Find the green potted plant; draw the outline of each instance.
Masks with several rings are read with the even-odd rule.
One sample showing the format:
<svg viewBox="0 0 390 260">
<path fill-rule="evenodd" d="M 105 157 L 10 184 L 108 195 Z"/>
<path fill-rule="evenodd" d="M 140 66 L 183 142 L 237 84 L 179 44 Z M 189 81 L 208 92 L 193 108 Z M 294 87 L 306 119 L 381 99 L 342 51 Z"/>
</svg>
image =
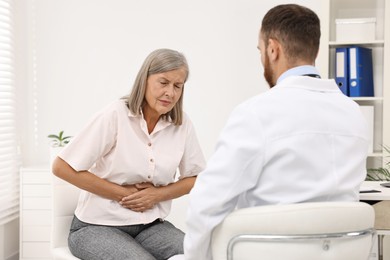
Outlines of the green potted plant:
<svg viewBox="0 0 390 260">
<path fill-rule="evenodd" d="M 49 137 L 51 140 L 51 146 L 54 147 L 63 147 L 67 144 L 69 143 L 71 136 L 64 136 L 64 131 L 60 131 L 58 135 L 52 134 L 48 135 L 48 139 Z"/>
<path fill-rule="evenodd" d="M 384 157 L 385 162 L 383 167 L 367 169 L 367 176 L 366 180 L 371 181 L 390 181 L 390 153 L 390 147 L 386 146 L 384 146 L 384 152 L 388 154 L 388 155 Z"/>
<path fill-rule="evenodd" d="M 56 134 L 51 134 L 47 136 L 50 140 L 50 165 L 56 157 L 57 155 L 63 147 L 65 147 L 66 144 L 68 144 L 72 136 L 66 136 L 64 135 L 64 131 L 63 130 Z"/>
</svg>

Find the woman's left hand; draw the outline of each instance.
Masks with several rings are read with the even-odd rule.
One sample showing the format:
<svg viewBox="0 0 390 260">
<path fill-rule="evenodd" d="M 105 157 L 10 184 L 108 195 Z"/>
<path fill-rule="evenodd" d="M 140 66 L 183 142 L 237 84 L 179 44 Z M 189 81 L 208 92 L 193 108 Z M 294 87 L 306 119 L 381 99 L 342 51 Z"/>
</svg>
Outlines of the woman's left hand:
<svg viewBox="0 0 390 260">
<path fill-rule="evenodd" d="M 138 192 L 136 192 L 130 195 L 123 198 L 122 199 L 119 203 L 124 207 L 132 210 L 136 212 L 143 212 L 152 208 L 159 202 L 160 202 L 159 189 L 152 184 L 150 183 L 139 183 L 141 184 L 136 184 L 135 186 L 138 190 Z"/>
</svg>

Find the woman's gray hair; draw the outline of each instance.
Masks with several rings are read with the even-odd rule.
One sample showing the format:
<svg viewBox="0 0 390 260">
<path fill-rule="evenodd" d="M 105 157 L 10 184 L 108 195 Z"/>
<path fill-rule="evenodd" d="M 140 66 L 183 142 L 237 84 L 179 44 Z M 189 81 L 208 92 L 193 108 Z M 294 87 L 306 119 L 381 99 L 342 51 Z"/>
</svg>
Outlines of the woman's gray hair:
<svg viewBox="0 0 390 260">
<path fill-rule="evenodd" d="M 189 73 L 188 63 L 184 55 L 174 50 L 166 49 L 157 49 L 148 55 L 140 69 L 134 82 L 132 90 L 129 96 L 123 98 L 127 99 L 129 110 L 135 115 L 140 115 L 140 111 L 145 101 L 145 96 L 147 80 L 150 75 L 161 73 L 178 69 L 184 69 L 186 72 L 186 76 L 184 82 L 188 79 Z M 175 125 L 181 125 L 183 118 L 183 107 L 184 85 L 183 90 L 179 99 L 172 110 L 161 116 L 166 120 L 170 117 L 172 121 Z"/>
</svg>

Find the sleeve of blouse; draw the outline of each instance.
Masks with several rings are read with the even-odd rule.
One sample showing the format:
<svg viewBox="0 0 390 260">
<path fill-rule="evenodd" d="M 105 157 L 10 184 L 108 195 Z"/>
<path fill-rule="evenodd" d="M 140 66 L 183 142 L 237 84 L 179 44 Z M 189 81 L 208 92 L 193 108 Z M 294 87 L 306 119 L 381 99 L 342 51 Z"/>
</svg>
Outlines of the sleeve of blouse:
<svg viewBox="0 0 390 260">
<path fill-rule="evenodd" d="M 182 159 L 179 166 L 180 175 L 179 179 L 187 177 L 196 176 L 205 168 L 206 162 L 204 156 L 197 138 L 195 130 L 191 121 L 187 116 L 185 121 L 187 132 L 185 143 L 184 152 Z"/>
<path fill-rule="evenodd" d="M 110 106 L 97 113 L 77 135 L 73 137 L 67 146 L 60 152 L 58 156 L 68 163 L 71 167 L 77 171 L 89 170 L 97 160 L 109 152 L 116 143 L 117 129 L 117 111 Z"/>
</svg>

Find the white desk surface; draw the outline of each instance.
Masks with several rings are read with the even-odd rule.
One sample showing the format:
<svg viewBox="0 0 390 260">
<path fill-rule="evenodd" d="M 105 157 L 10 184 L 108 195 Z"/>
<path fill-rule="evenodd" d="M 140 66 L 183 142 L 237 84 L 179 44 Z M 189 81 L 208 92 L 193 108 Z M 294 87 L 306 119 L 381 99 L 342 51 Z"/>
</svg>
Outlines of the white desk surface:
<svg viewBox="0 0 390 260">
<path fill-rule="evenodd" d="M 381 192 L 364 193 L 360 193 L 360 200 L 379 200 L 377 201 L 386 200 L 390 200 L 390 188 L 384 187 L 379 184 L 381 183 L 388 182 L 390 181 L 364 181 L 361 186 L 360 189 L 361 191 L 374 190 L 379 191 Z"/>
</svg>

